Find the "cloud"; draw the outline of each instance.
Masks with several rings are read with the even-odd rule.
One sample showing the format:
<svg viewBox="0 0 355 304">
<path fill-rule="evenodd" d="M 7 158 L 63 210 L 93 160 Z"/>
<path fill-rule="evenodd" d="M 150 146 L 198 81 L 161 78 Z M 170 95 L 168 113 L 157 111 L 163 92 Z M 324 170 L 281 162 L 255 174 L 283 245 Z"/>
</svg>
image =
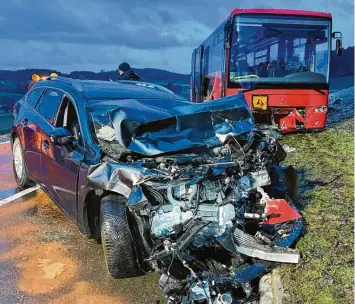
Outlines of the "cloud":
<svg viewBox="0 0 355 304">
<path fill-rule="evenodd" d="M 191 61 L 191 49 L 188 47 L 182 47 L 167 49 L 163 49 L 158 52 L 155 50 L 148 50 L 144 51 L 144 58 L 142 61 L 142 51 L 138 49 L 128 48 L 124 46 L 112 46 L 106 45 L 102 46 L 95 44 L 66 43 L 52 44 L 36 41 L 30 41 L 22 42 L 4 39 L 0 39 L 0 45 L 7 45 L 6 49 L 2 51 L 2 56 L 0 56 L 0 66 L 4 69 L 16 70 L 26 68 L 49 68 L 65 72 L 69 72 L 75 70 L 83 70 L 100 71 L 101 69 L 108 70 L 115 70 L 120 62 L 125 61 L 129 62 L 132 66 L 140 68 L 161 68 L 182 73 L 187 73 L 186 64 L 179 64 Z"/>
<path fill-rule="evenodd" d="M 195 40 L 184 37 L 183 33 L 190 32 L 204 26 L 193 20 L 182 21 L 174 19 L 173 14 L 165 10 L 155 10 L 150 7 L 140 7 L 132 9 L 130 4 L 125 7 L 121 3 L 113 2 L 105 5 L 99 1 L 86 1 L 83 8 L 83 1 L 43 1 L 39 0 L 30 5 L 23 2 L 12 5 L 0 6 L 2 15 L 9 17 L 0 24 L 0 38 L 6 39 L 43 41 L 50 43 L 74 43 L 108 45 L 118 45 L 140 49 L 155 49 L 176 47 L 188 44 L 192 46 L 202 39 L 197 36 Z M 14 23 L 14 19 L 20 20 Z"/>
<path fill-rule="evenodd" d="M 134 2 L 127 0 L 38 0 L 34 1 L 20 0 L 0 1 L 0 39 L 6 47 L 1 50 L 3 54 L 0 58 L 0 68 L 35 67 L 51 67 L 67 71 L 75 69 L 91 69 L 96 70 L 114 68 L 122 61 L 129 61 L 134 66 L 163 68 L 186 73 L 190 71 L 191 50 L 202 42 L 230 13 L 236 6 L 235 0 L 226 0 L 217 4 L 215 1 L 195 0 L 162 1 L 158 0 L 138 0 Z M 344 46 L 354 45 L 353 0 L 271 0 L 267 2 L 263 0 L 239 1 L 241 8 L 259 7 L 317 10 L 331 11 L 334 18 L 334 30 L 343 31 Z"/>
</svg>

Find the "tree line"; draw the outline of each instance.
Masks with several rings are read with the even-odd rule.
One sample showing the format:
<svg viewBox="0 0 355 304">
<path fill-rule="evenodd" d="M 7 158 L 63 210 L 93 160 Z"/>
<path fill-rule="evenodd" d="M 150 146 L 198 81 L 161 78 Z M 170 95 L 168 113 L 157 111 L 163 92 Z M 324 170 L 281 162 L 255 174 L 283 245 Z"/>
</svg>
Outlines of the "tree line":
<svg viewBox="0 0 355 304">
<path fill-rule="evenodd" d="M 354 47 L 349 47 L 345 49 L 343 49 L 343 51 L 342 56 L 337 56 L 333 50 L 331 57 L 330 76 L 334 78 L 354 75 Z"/>
<path fill-rule="evenodd" d="M 116 71 L 103 71 L 99 72 L 85 71 L 74 71 L 70 73 L 62 73 L 59 71 L 47 69 L 25 69 L 14 71 L 6 70 L 0 70 L 0 92 L 17 93 L 23 94 L 27 92 L 28 84 L 30 83 L 32 74 L 48 75 L 52 72 L 56 72 L 59 76 L 68 77 L 75 79 L 83 78 L 93 80 L 104 80 L 108 81 L 110 79 L 115 80 L 119 79 L 119 73 Z M 144 80 L 149 82 L 150 80 L 163 81 L 167 82 L 166 87 L 178 94 L 181 92 L 181 88 L 177 83 L 189 84 L 191 75 L 175 73 L 163 70 L 146 68 L 147 69 L 134 69 L 141 77 Z M 331 77 L 341 77 L 354 75 L 354 47 L 349 47 L 345 49 L 344 48 L 342 56 L 336 56 L 335 51 L 332 51 L 331 56 L 331 62 L 330 73 Z M 13 81 L 17 83 L 11 85 L 7 84 L 5 81 Z"/>
</svg>

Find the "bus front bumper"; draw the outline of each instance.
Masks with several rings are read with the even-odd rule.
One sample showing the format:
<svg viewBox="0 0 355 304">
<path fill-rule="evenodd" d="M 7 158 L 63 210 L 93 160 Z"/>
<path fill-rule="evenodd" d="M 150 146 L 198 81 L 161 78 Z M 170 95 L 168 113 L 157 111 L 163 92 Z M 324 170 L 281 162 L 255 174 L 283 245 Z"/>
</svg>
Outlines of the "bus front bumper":
<svg viewBox="0 0 355 304">
<path fill-rule="evenodd" d="M 304 130 L 319 130 L 325 128 L 326 124 L 327 112 L 327 106 L 321 106 L 319 107 L 288 108 L 278 107 L 269 107 L 268 111 L 253 111 L 254 116 L 257 124 L 269 125 L 273 128 L 277 129 L 282 133 L 286 133 Z"/>
</svg>

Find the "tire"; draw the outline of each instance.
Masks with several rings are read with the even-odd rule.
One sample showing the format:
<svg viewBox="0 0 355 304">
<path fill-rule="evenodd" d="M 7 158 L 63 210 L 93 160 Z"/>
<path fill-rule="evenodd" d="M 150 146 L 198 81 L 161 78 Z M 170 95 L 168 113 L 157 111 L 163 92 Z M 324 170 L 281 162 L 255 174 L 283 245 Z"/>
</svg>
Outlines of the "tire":
<svg viewBox="0 0 355 304">
<path fill-rule="evenodd" d="M 15 138 L 12 149 L 12 156 L 13 162 L 12 160 L 14 176 L 17 184 L 21 187 L 24 188 L 28 187 L 32 185 L 32 183 L 29 177 L 28 178 L 27 168 L 24 160 L 23 151 L 19 138 Z"/>
<path fill-rule="evenodd" d="M 101 239 L 106 263 L 108 271 L 114 278 L 124 278 L 136 276 L 141 274 L 137 261 L 132 237 L 126 214 L 126 199 L 117 195 L 108 195 L 101 200 L 101 214 L 100 218 L 101 224 Z"/>
</svg>

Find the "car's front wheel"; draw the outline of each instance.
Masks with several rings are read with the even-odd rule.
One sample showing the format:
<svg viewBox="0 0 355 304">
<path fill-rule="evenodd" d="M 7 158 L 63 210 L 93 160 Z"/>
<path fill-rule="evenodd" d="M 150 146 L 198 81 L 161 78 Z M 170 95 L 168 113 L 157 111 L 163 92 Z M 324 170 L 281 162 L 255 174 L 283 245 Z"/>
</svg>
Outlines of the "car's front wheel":
<svg viewBox="0 0 355 304">
<path fill-rule="evenodd" d="M 123 278 L 135 276 L 141 274 L 138 265 L 134 248 L 133 241 L 127 218 L 125 200 L 125 198 L 117 195 L 108 195 L 101 200 L 101 214 L 100 218 L 101 222 L 101 239 L 105 258 L 108 270 L 111 275 L 116 278 Z"/>
<path fill-rule="evenodd" d="M 28 176 L 27 171 L 27 169 L 24 160 L 22 147 L 19 138 L 16 138 L 14 141 L 12 150 L 13 158 L 13 170 L 16 182 L 21 187 L 27 187 L 31 185 L 31 181 Z"/>
</svg>

